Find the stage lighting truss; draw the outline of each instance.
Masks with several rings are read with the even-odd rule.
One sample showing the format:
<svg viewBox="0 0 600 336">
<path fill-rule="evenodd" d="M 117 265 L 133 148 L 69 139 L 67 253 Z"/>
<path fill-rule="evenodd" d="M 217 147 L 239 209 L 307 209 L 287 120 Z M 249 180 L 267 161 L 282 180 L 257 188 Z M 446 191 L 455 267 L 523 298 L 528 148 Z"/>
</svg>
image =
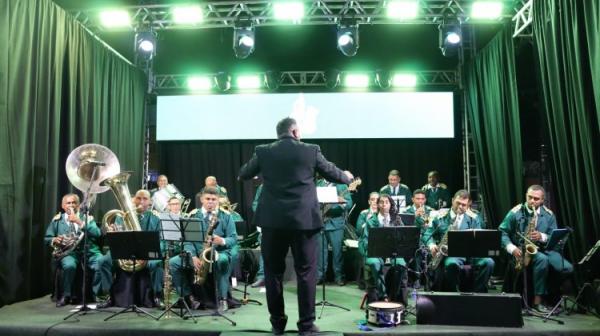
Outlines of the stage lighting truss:
<svg viewBox="0 0 600 336">
<path fill-rule="evenodd" d="M 255 32 L 254 28 L 251 23 L 247 22 L 242 23 L 238 23 L 234 28 L 233 39 L 233 48 L 235 56 L 239 59 L 243 59 L 247 58 L 251 54 L 252 54 L 255 48 Z"/>
<path fill-rule="evenodd" d="M 455 20 L 450 21 L 448 20 L 443 23 L 438 27 L 439 31 L 439 47 L 441 51 L 444 56 L 449 57 L 453 56 L 457 54 L 459 49 L 462 45 L 462 32 L 460 22 Z"/>
<path fill-rule="evenodd" d="M 180 24 L 175 20 L 173 9 L 180 5 L 174 4 L 144 4 L 137 6 L 130 6 L 126 8 L 131 21 L 131 25 L 107 28 L 101 24 L 99 16 L 100 9 L 95 9 L 71 11 L 75 18 L 90 30 L 95 31 L 108 29 L 113 30 L 130 30 L 134 27 L 142 26 L 149 26 L 155 31 L 166 29 L 196 29 L 234 27 L 241 16 L 253 22 L 254 27 L 280 25 L 290 25 L 290 20 L 278 20 L 275 16 L 273 0 L 230 1 L 204 1 L 198 5 L 202 16 L 194 25 Z M 352 17 L 359 24 L 397 24 L 399 19 L 386 16 L 388 1 L 374 0 L 315 0 L 304 2 L 304 16 L 292 23 L 300 25 L 338 25 L 342 18 Z M 417 17 L 404 18 L 403 22 L 414 24 L 439 24 L 444 17 L 461 18 L 468 21 L 473 4 L 473 0 L 418 0 L 419 8 Z M 506 8 L 496 21 L 511 19 L 515 13 L 526 4 L 527 0 L 501 0 Z"/>
<path fill-rule="evenodd" d="M 346 56 L 350 57 L 355 56 L 358 50 L 359 46 L 359 28 L 357 23 L 342 23 L 338 25 L 337 32 L 337 48 Z"/>
<path fill-rule="evenodd" d="M 135 38 L 135 42 L 134 49 L 136 55 L 141 59 L 145 61 L 150 61 L 156 54 L 156 43 L 157 41 L 155 32 L 150 30 L 148 31 L 140 31 L 136 33 Z"/>
</svg>

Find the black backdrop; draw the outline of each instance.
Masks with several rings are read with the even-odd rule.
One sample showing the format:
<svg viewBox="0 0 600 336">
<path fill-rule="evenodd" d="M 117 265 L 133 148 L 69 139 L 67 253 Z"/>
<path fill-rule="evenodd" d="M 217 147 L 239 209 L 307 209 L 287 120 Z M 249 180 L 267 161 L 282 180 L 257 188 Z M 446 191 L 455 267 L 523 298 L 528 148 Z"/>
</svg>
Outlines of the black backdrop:
<svg viewBox="0 0 600 336">
<path fill-rule="evenodd" d="M 368 192 L 375 191 L 387 183 L 387 175 L 390 169 L 399 169 L 403 182 L 413 190 L 425 185 L 427 172 L 434 169 L 440 171 L 443 182 L 447 183 L 452 193 L 462 187 L 463 181 L 461 140 L 459 136 L 452 139 L 375 139 L 327 140 L 305 140 L 320 145 L 323 153 L 328 160 L 362 178 L 363 182 L 354 198 L 357 206 L 351 217 L 353 223 L 358 211 L 367 207 Z M 252 183 L 237 182 L 237 174 L 241 165 L 251 157 L 254 146 L 272 141 L 196 141 L 192 142 L 168 141 L 159 142 L 157 148 L 160 172 L 168 176 L 170 182 L 176 185 L 185 196 L 192 197 L 204 186 L 204 178 L 209 175 L 217 176 L 218 184 L 227 188 L 231 201 L 239 203 L 238 210 L 244 218 L 249 219 L 252 215 L 250 209 L 255 187 Z M 460 134 L 459 128 L 460 122 L 456 117 L 455 133 Z M 377 127 L 377 123 L 382 121 L 374 120 L 372 127 Z M 275 125 L 272 131 L 275 135 Z"/>
</svg>

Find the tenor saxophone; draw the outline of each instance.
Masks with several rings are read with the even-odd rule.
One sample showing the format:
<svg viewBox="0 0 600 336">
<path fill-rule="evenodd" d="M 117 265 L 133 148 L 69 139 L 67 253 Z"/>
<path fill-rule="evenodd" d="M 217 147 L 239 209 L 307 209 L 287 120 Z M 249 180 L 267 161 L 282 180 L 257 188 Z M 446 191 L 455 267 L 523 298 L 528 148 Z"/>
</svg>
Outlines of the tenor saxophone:
<svg viewBox="0 0 600 336">
<path fill-rule="evenodd" d="M 533 216 L 529 222 L 525 235 L 519 234 L 523 239 L 525 246 L 525 253 L 524 257 L 516 258 L 515 266 L 515 270 L 519 271 L 527 267 L 538 252 L 538 247 L 532 241 L 528 239 L 533 231 L 534 232 L 537 225 L 538 218 L 537 213 L 535 209 L 533 209 Z"/>
<path fill-rule="evenodd" d="M 194 278 L 194 284 L 203 285 L 206 281 L 208 272 L 211 267 L 213 262 L 219 258 L 218 254 L 216 250 L 214 252 L 214 259 L 212 253 L 212 235 L 214 230 L 218 224 L 217 213 L 213 213 L 207 230 L 202 252 L 200 256 L 200 266 L 195 273 Z"/>
</svg>

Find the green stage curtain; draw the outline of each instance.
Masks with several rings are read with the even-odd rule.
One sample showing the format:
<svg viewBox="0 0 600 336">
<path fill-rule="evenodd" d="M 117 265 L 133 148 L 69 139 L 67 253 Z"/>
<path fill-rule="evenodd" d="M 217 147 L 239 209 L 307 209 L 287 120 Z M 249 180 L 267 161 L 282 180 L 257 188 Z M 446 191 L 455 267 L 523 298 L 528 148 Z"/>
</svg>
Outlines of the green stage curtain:
<svg viewBox="0 0 600 336">
<path fill-rule="evenodd" d="M 488 227 L 494 228 L 498 226 L 508 210 L 523 199 L 524 192 L 523 188 L 521 136 L 513 42 L 508 25 L 485 47 L 478 53 L 473 61 L 466 65 L 466 74 L 467 112 L 471 125 L 474 147 L 484 202 L 488 217 Z"/>
<path fill-rule="evenodd" d="M 540 77 L 545 117 L 552 150 L 554 184 L 553 188 L 557 202 L 557 210 L 560 224 L 572 226 L 575 230 L 571 237 L 569 246 L 572 258 L 575 262 L 593 245 L 600 235 L 600 100 L 598 94 L 600 90 L 600 56 L 598 45 L 600 38 L 600 14 L 598 1 L 547 0 L 534 2 L 534 22 L 533 31 L 539 57 Z"/>
<path fill-rule="evenodd" d="M 130 186 L 141 186 L 144 134 L 144 105 L 146 81 L 142 73 L 109 50 L 89 34 L 68 14 L 49 0 L 2 0 L 0 6 L 0 134 L 0 305 L 41 295 L 47 292 L 51 283 L 49 250 L 42 244 L 46 227 L 59 208 L 62 195 L 73 190 L 65 174 L 65 161 L 69 153 L 80 144 L 99 143 L 112 149 L 119 158 L 122 170 L 136 171 Z M 101 195 L 95 208 L 99 209 L 115 203 L 110 192 Z"/>
</svg>

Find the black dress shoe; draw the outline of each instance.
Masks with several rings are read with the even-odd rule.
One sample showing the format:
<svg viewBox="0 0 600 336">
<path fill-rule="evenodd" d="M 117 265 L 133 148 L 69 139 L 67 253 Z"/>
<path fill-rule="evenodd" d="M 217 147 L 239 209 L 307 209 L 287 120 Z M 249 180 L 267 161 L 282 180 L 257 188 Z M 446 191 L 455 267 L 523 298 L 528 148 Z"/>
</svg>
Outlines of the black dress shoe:
<svg viewBox="0 0 600 336">
<path fill-rule="evenodd" d="M 108 308 L 114 306 L 114 304 L 112 298 L 109 296 L 106 300 L 97 304 L 97 308 L 103 309 L 104 308 Z"/>
<path fill-rule="evenodd" d="M 66 305 L 70 302 L 70 297 L 66 296 L 63 296 L 63 297 L 56 301 L 56 307 L 62 307 Z"/>
<path fill-rule="evenodd" d="M 283 335 L 285 331 L 285 329 L 287 322 L 287 315 L 282 316 L 284 317 L 276 317 L 272 316 L 270 317 L 270 321 L 272 325 L 272 333 L 276 335 Z"/>
<path fill-rule="evenodd" d="M 273 327 L 272 327 L 271 331 L 273 335 L 284 335 L 285 331 L 282 329 L 277 329 Z"/>
<path fill-rule="evenodd" d="M 263 279 L 259 279 L 257 280 L 253 283 L 251 285 L 252 288 L 256 288 L 261 287 L 265 285 L 265 282 L 264 277 Z"/>
<path fill-rule="evenodd" d="M 320 331 L 320 330 L 317 326 L 313 324 L 310 328 L 306 329 L 299 330 L 299 335 L 302 336 L 306 336 L 318 334 Z"/>
</svg>

